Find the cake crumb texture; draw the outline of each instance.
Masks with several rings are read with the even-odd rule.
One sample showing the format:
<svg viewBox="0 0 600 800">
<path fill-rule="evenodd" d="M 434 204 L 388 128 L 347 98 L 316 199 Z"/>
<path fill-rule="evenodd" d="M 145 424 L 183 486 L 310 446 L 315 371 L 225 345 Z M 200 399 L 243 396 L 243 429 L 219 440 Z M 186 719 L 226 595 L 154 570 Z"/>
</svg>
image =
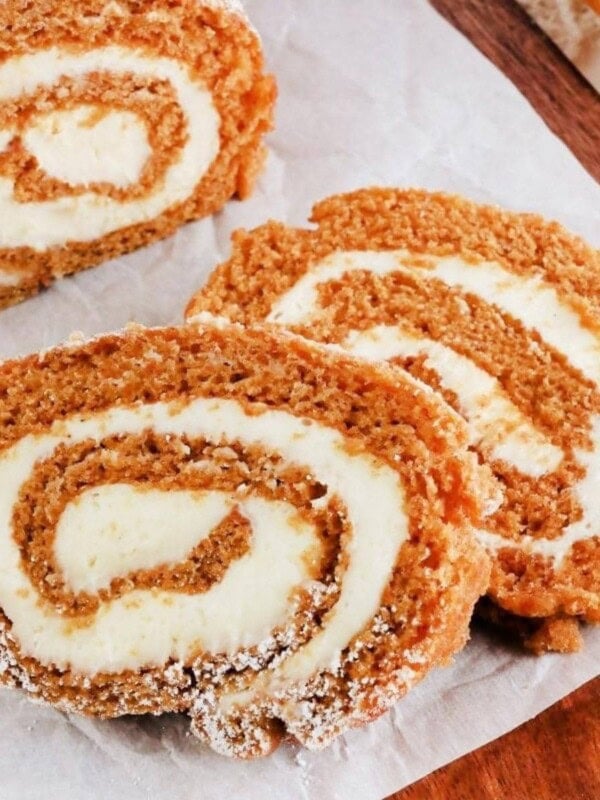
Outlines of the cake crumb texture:
<svg viewBox="0 0 600 800">
<path fill-rule="evenodd" d="M 198 313 L 211 313 L 242 323 L 269 322 L 371 359 L 389 361 L 435 389 L 469 423 L 472 445 L 497 479 L 504 498 L 477 535 L 494 560 L 489 595 L 501 610 L 524 617 L 550 620 L 536 640 L 564 650 L 576 640 L 565 618 L 600 622 L 600 546 L 594 485 L 600 446 L 600 254 L 557 223 L 533 214 L 517 214 L 489 206 L 480 206 L 459 197 L 423 191 L 371 188 L 325 199 L 312 209 L 313 230 L 290 228 L 278 222 L 234 233 L 231 259 L 219 266 L 189 303 L 185 315 L 191 322 Z"/>
<path fill-rule="evenodd" d="M 181 224 L 216 212 L 231 196 L 248 197 L 265 160 L 264 135 L 271 127 L 276 88 L 274 78 L 265 73 L 260 39 L 236 4 L 202 3 L 197 0 L 136 0 L 64 2 L 56 0 L 7 0 L 0 5 L 0 83 L 6 85 L 0 94 L 0 183 L 6 190 L 0 211 L 6 223 L 0 235 L 0 308 L 21 301 L 52 281 L 171 235 Z"/>
<path fill-rule="evenodd" d="M 107 718 L 127 714 L 188 712 L 194 734 L 221 753 L 246 759 L 268 754 L 288 735 L 310 748 L 321 748 L 342 732 L 376 718 L 435 666 L 447 664 L 466 641 L 473 607 L 489 580 L 489 559 L 471 532 L 481 521 L 490 492 L 489 479 L 467 448 L 467 426 L 441 399 L 406 374 L 332 351 L 281 331 L 222 324 L 160 329 L 136 327 L 87 342 L 77 342 L 0 365 L 0 485 L 5 508 L 0 524 L 0 555 L 5 566 L 0 581 L 0 680 L 63 710 Z"/>
</svg>

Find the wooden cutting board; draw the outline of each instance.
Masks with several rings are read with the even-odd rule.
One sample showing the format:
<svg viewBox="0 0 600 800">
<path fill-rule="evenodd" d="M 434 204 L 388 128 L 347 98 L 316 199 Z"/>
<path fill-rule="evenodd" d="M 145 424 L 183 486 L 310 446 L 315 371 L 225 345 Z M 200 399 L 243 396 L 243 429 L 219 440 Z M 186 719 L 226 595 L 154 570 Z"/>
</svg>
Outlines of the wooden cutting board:
<svg viewBox="0 0 600 800">
<path fill-rule="evenodd" d="M 600 677 L 570 695 L 536 718 L 503 737 L 441 769 L 393 796 L 390 800 L 600 800 Z M 430 0 L 433 6 L 465 35 L 510 78 L 544 120 L 550 129 L 561 138 L 591 175 L 600 183 L 600 96 L 513 0 Z"/>
</svg>

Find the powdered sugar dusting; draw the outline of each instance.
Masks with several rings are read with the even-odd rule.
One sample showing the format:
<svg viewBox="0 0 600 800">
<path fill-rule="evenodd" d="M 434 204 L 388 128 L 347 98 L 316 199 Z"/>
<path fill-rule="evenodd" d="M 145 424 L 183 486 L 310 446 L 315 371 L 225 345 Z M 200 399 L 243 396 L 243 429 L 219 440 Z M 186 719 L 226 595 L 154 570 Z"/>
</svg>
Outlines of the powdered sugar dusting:
<svg viewBox="0 0 600 800">
<path fill-rule="evenodd" d="M 246 25 L 257 37 L 260 41 L 260 37 L 257 30 L 251 22 L 248 16 L 241 0 L 198 0 L 199 4 L 229 13 L 233 14 L 241 18 Z"/>
<path fill-rule="evenodd" d="M 230 13 L 234 13 L 247 19 L 247 15 L 241 0 L 199 0 L 200 5 L 221 9 Z"/>
</svg>

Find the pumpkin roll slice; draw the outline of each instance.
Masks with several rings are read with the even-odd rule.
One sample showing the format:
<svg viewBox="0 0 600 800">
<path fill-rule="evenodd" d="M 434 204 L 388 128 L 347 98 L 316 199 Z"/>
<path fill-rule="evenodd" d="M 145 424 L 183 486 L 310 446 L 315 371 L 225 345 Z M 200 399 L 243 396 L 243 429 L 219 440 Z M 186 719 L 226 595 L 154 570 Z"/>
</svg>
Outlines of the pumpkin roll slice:
<svg viewBox="0 0 600 800">
<path fill-rule="evenodd" d="M 167 0 L 82 0 L 76 4 L 55 0 L 6 0 L 0 8 L 0 307 L 22 300 L 59 276 L 73 273 L 167 236 L 183 223 L 216 212 L 231 196 L 247 197 L 264 160 L 263 135 L 270 127 L 276 87 L 273 78 L 264 74 L 260 41 L 236 3 L 214 1 Z"/>
<path fill-rule="evenodd" d="M 248 758 L 269 753 L 287 732 L 308 747 L 321 748 L 342 732 L 377 717 L 433 667 L 445 663 L 466 642 L 473 605 L 488 583 L 489 559 L 470 533 L 489 497 L 489 478 L 468 450 L 465 424 L 439 397 L 411 377 L 327 349 L 287 334 L 256 329 L 191 325 L 176 329 L 135 329 L 3 364 L 0 370 L 0 660 L 2 680 L 64 710 L 103 717 L 173 711 L 189 713 L 194 733 L 220 753 Z"/>
<path fill-rule="evenodd" d="M 292 229 L 272 222 L 254 231 L 235 233 L 233 256 L 213 273 L 204 289 L 189 303 L 188 318 L 204 311 L 246 323 L 265 320 L 368 358 L 398 364 L 435 389 L 467 420 L 472 445 L 503 486 L 504 501 L 477 534 L 494 560 L 489 596 L 502 610 L 531 619 L 524 636 L 535 649 L 574 649 L 578 642 L 576 617 L 595 622 L 600 620 L 600 297 L 600 254 L 553 222 L 476 205 L 460 198 L 433 193 L 374 188 L 329 198 L 313 208 L 314 230 Z"/>
</svg>

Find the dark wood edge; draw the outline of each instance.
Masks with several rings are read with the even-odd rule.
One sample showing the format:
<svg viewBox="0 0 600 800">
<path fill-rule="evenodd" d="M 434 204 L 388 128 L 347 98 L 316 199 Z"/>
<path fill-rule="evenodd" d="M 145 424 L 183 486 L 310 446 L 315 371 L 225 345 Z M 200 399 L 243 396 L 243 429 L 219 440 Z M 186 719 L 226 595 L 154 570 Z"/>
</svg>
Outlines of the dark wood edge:
<svg viewBox="0 0 600 800">
<path fill-rule="evenodd" d="M 600 183 L 600 96 L 557 47 L 528 16 L 515 0 L 430 0 L 431 5 L 469 39 L 487 57 L 508 76 L 554 133 L 560 137 L 590 174 Z"/>
<path fill-rule="evenodd" d="M 440 769 L 418 782 L 393 795 L 387 800 L 600 800 L 600 678 L 596 678 L 569 695 L 535 718 L 502 737 Z"/>
</svg>

